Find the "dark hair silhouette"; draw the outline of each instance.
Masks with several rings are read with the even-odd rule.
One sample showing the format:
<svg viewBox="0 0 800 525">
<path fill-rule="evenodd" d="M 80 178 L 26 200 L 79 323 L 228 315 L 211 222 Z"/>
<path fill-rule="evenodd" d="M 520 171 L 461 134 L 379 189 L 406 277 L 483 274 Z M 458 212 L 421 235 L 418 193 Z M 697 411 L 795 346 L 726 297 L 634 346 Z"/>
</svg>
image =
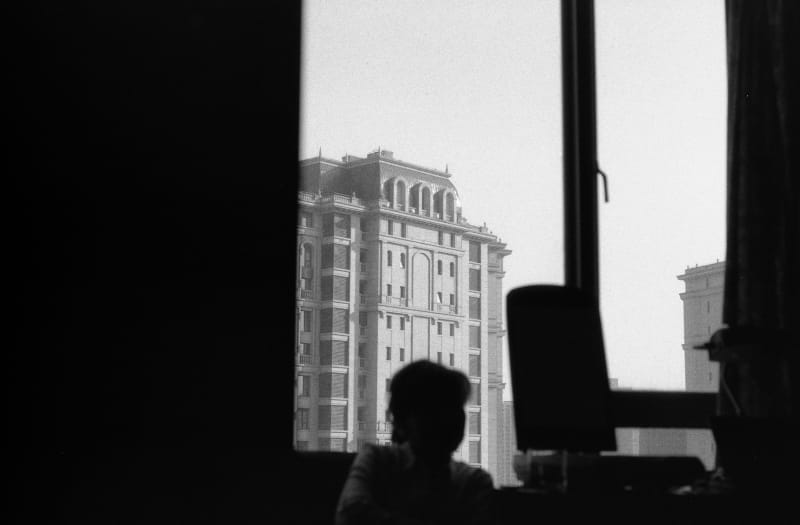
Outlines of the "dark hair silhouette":
<svg viewBox="0 0 800 525">
<path fill-rule="evenodd" d="M 392 440 L 402 444 L 406 439 L 403 430 L 411 417 L 419 423 L 430 429 L 432 434 L 434 427 L 442 428 L 452 435 L 457 429 L 459 433 L 455 448 L 463 437 L 463 409 L 469 397 L 471 388 L 466 375 L 459 371 L 447 368 L 427 360 L 421 360 L 410 363 L 395 374 L 391 381 L 389 409 L 394 421 Z M 460 419 L 460 427 L 456 427 Z M 454 441 L 454 437 L 447 441 Z"/>
</svg>

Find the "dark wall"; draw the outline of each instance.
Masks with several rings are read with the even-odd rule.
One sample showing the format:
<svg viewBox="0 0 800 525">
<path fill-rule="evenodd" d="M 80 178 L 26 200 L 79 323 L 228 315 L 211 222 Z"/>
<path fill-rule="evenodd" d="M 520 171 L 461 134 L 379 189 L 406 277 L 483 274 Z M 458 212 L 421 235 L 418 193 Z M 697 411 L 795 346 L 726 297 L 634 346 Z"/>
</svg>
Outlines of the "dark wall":
<svg viewBox="0 0 800 525">
<path fill-rule="evenodd" d="M 27 7 L 5 21 L 16 29 L 6 37 L 7 74 L 4 119 L 14 138 L 5 142 L 5 174 L 12 182 L 6 240 L 7 280 L 12 283 L 11 344 L 6 345 L 5 381 L 13 513 L 27 522 L 38 522 L 43 513 L 97 522 L 226 521 L 264 521 L 276 509 L 268 487 L 272 476 L 280 477 L 291 442 L 293 329 L 293 257 L 296 191 L 299 40 L 299 7 L 291 1 L 276 9 L 269 3 L 225 2 L 188 2 L 178 7 L 114 6 L 102 1 L 78 8 L 60 3 Z"/>
</svg>

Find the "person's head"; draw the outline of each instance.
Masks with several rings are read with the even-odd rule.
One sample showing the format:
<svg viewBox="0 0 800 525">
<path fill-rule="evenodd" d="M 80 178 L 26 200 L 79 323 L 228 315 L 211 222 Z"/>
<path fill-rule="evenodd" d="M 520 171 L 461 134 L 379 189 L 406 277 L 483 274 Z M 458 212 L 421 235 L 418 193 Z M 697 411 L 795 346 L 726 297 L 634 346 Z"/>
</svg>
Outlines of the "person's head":
<svg viewBox="0 0 800 525">
<path fill-rule="evenodd" d="M 389 411 L 392 417 L 394 427 L 392 437 L 395 442 L 402 443 L 407 441 L 417 456 L 427 463 L 433 464 L 449 462 L 452 454 L 463 440 L 465 419 L 464 407 L 470 395 L 470 383 L 463 373 L 426 360 L 411 362 L 395 374 L 391 381 Z"/>
</svg>

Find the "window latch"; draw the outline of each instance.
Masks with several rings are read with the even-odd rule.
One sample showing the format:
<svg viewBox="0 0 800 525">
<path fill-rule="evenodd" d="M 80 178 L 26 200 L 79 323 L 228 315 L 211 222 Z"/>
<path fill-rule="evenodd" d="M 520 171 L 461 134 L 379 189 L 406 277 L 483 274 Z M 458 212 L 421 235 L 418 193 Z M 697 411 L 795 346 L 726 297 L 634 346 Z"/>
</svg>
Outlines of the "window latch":
<svg viewBox="0 0 800 525">
<path fill-rule="evenodd" d="M 602 177 L 604 193 L 604 202 L 608 203 L 609 201 L 608 184 L 608 178 L 606 174 L 597 166 L 596 169 L 597 173 Z"/>
</svg>

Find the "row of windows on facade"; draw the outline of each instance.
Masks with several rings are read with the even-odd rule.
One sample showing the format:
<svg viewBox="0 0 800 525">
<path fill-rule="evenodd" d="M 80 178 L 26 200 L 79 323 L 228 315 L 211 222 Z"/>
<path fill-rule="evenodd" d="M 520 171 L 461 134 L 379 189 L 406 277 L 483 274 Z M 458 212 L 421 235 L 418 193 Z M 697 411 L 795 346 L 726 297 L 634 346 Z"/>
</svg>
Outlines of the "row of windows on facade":
<svg viewBox="0 0 800 525">
<path fill-rule="evenodd" d="M 318 407 L 318 430 L 329 430 L 344 431 L 348 430 L 347 415 L 347 405 L 337 405 L 333 406 L 323 405 Z M 480 435 L 481 431 L 481 412 L 469 411 L 467 421 L 467 432 L 471 435 Z M 296 421 L 298 430 L 310 430 L 310 408 L 298 408 L 296 412 Z M 357 407 L 357 421 L 361 423 L 366 421 L 366 413 L 367 407 Z M 391 431 L 391 424 L 384 424 L 380 430 Z"/>
<path fill-rule="evenodd" d="M 480 325 L 470 325 L 468 329 L 469 333 L 469 346 L 473 348 L 481 348 Z M 302 309 L 300 312 L 300 327 L 303 332 L 312 332 L 312 310 Z M 470 297 L 470 317 L 473 317 L 472 313 L 473 307 L 475 312 L 475 318 L 479 318 L 480 314 L 480 298 Z M 362 327 L 367 327 L 368 317 L 366 312 L 359 312 L 359 325 Z M 332 314 L 321 315 L 321 323 L 332 323 L 334 319 Z M 393 329 L 393 315 L 386 315 L 386 329 Z M 405 316 L 399 316 L 399 329 L 405 331 L 406 321 Z M 437 335 L 443 335 L 443 322 L 437 322 Z M 448 323 L 450 336 L 455 336 L 455 323 Z M 350 315 L 346 310 L 338 309 L 323 309 L 321 314 L 335 310 Z M 347 333 L 346 323 L 342 330 Z M 473 306 L 473 299 L 476 299 L 476 304 Z M 325 332 L 324 327 L 321 331 Z M 322 343 L 331 343 L 329 341 Z"/>
<path fill-rule="evenodd" d="M 349 373 L 326 372 L 318 375 L 319 398 L 328 398 L 349 399 L 348 384 Z M 312 378 L 311 374 L 297 374 L 297 397 L 311 397 L 311 384 Z M 480 356 L 469 355 L 469 376 L 480 377 Z M 481 402 L 480 389 L 480 382 L 472 383 L 469 402 L 470 405 L 480 406 Z M 359 373 L 358 382 L 359 399 L 364 399 L 366 395 L 367 383 L 367 376 Z M 391 378 L 385 378 L 385 392 L 390 392 Z M 454 366 L 453 354 L 450 354 L 450 366 Z M 441 363 L 441 351 L 438 356 Z M 386 350 L 390 352 L 390 346 Z M 387 359 L 392 358 L 388 354 Z"/>
<path fill-rule="evenodd" d="M 327 366 L 349 366 L 349 353 L 346 341 L 320 341 L 320 365 Z M 299 364 L 313 364 L 311 343 L 304 342 L 299 344 Z M 480 354 L 469 354 L 469 376 L 480 377 Z M 367 354 L 365 342 L 358 345 L 358 356 L 362 367 L 366 365 Z M 406 358 L 405 348 L 400 346 L 398 356 L 400 362 L 405 362 Z M 386 346 L 386 360 L 392 360 L 393 351 L 392 346 Z M 476 339 L 475 343 L 479 345 L 479 338 L 480 334 L 479 327 L 469 327 L 477 329 L 473 332 Z M 454 354 L 450 353 L 449 358 L 450 366 L 454 366 Z M 442 353 L 438 352 L 438 359 L 441 364 Z M 451 325 L 451 336 L 453 332 L 453 325 Z M 308 383 L 302 383 L 306 388 Z M 306 391 L 301 388 L 301 392 Z"/>
<path fill-rule="evenodd" d="M 326 451 L 345 452 L 347 451 L 345 438 L 320 438 L 318 441 L 318 446 L 316 450 Z M 475 464 L 480 464 L 480 457 L 481 439 L 470 440 L 468 445 L 469 457 L 468 462 Z M 301 451 L 310 450 L 309 445 L 309 441 L 305 440 L 298 440 L 296 443 L 296 450 Z M 359 439 L 357 442 L 359 451 L 363 449 L 367 443 L 373 443 L 372 440 Z M 388 440 L 384 440 L 379 443 L 385 446 L 389 446 L 392 442 Z"/>
<path fill-rule="evenodd" d="M 350 216 L 341 214 L 327 214 L 323 216 L 323 236 L 335 236 L 350 239 Z M 470 262 L 481 263 L 481 258 L 480 243 L 474 241 L 470 241 L 469 246 L 469 258 Z M 438 245 L 445 245 L 445 238 L 449 239 L 448 244 L 452 247 L 456 247 L 456 234 L 450 232 L 438 231 Z M 301 212 L 299 216 L 299 222 L 301 226 L 310 228 L 314 227 L 312 214 L 308 212 Z M 394 235 L 395 229 L 393 220 L 387 220 L 387 234 Z M 407 237 L 407 227 L 406 223 L 400 222 L 400 236 L 404 238 Z M 369 232 L 368 222 L 362 221 L 362 232 Z"/>
</svg>

